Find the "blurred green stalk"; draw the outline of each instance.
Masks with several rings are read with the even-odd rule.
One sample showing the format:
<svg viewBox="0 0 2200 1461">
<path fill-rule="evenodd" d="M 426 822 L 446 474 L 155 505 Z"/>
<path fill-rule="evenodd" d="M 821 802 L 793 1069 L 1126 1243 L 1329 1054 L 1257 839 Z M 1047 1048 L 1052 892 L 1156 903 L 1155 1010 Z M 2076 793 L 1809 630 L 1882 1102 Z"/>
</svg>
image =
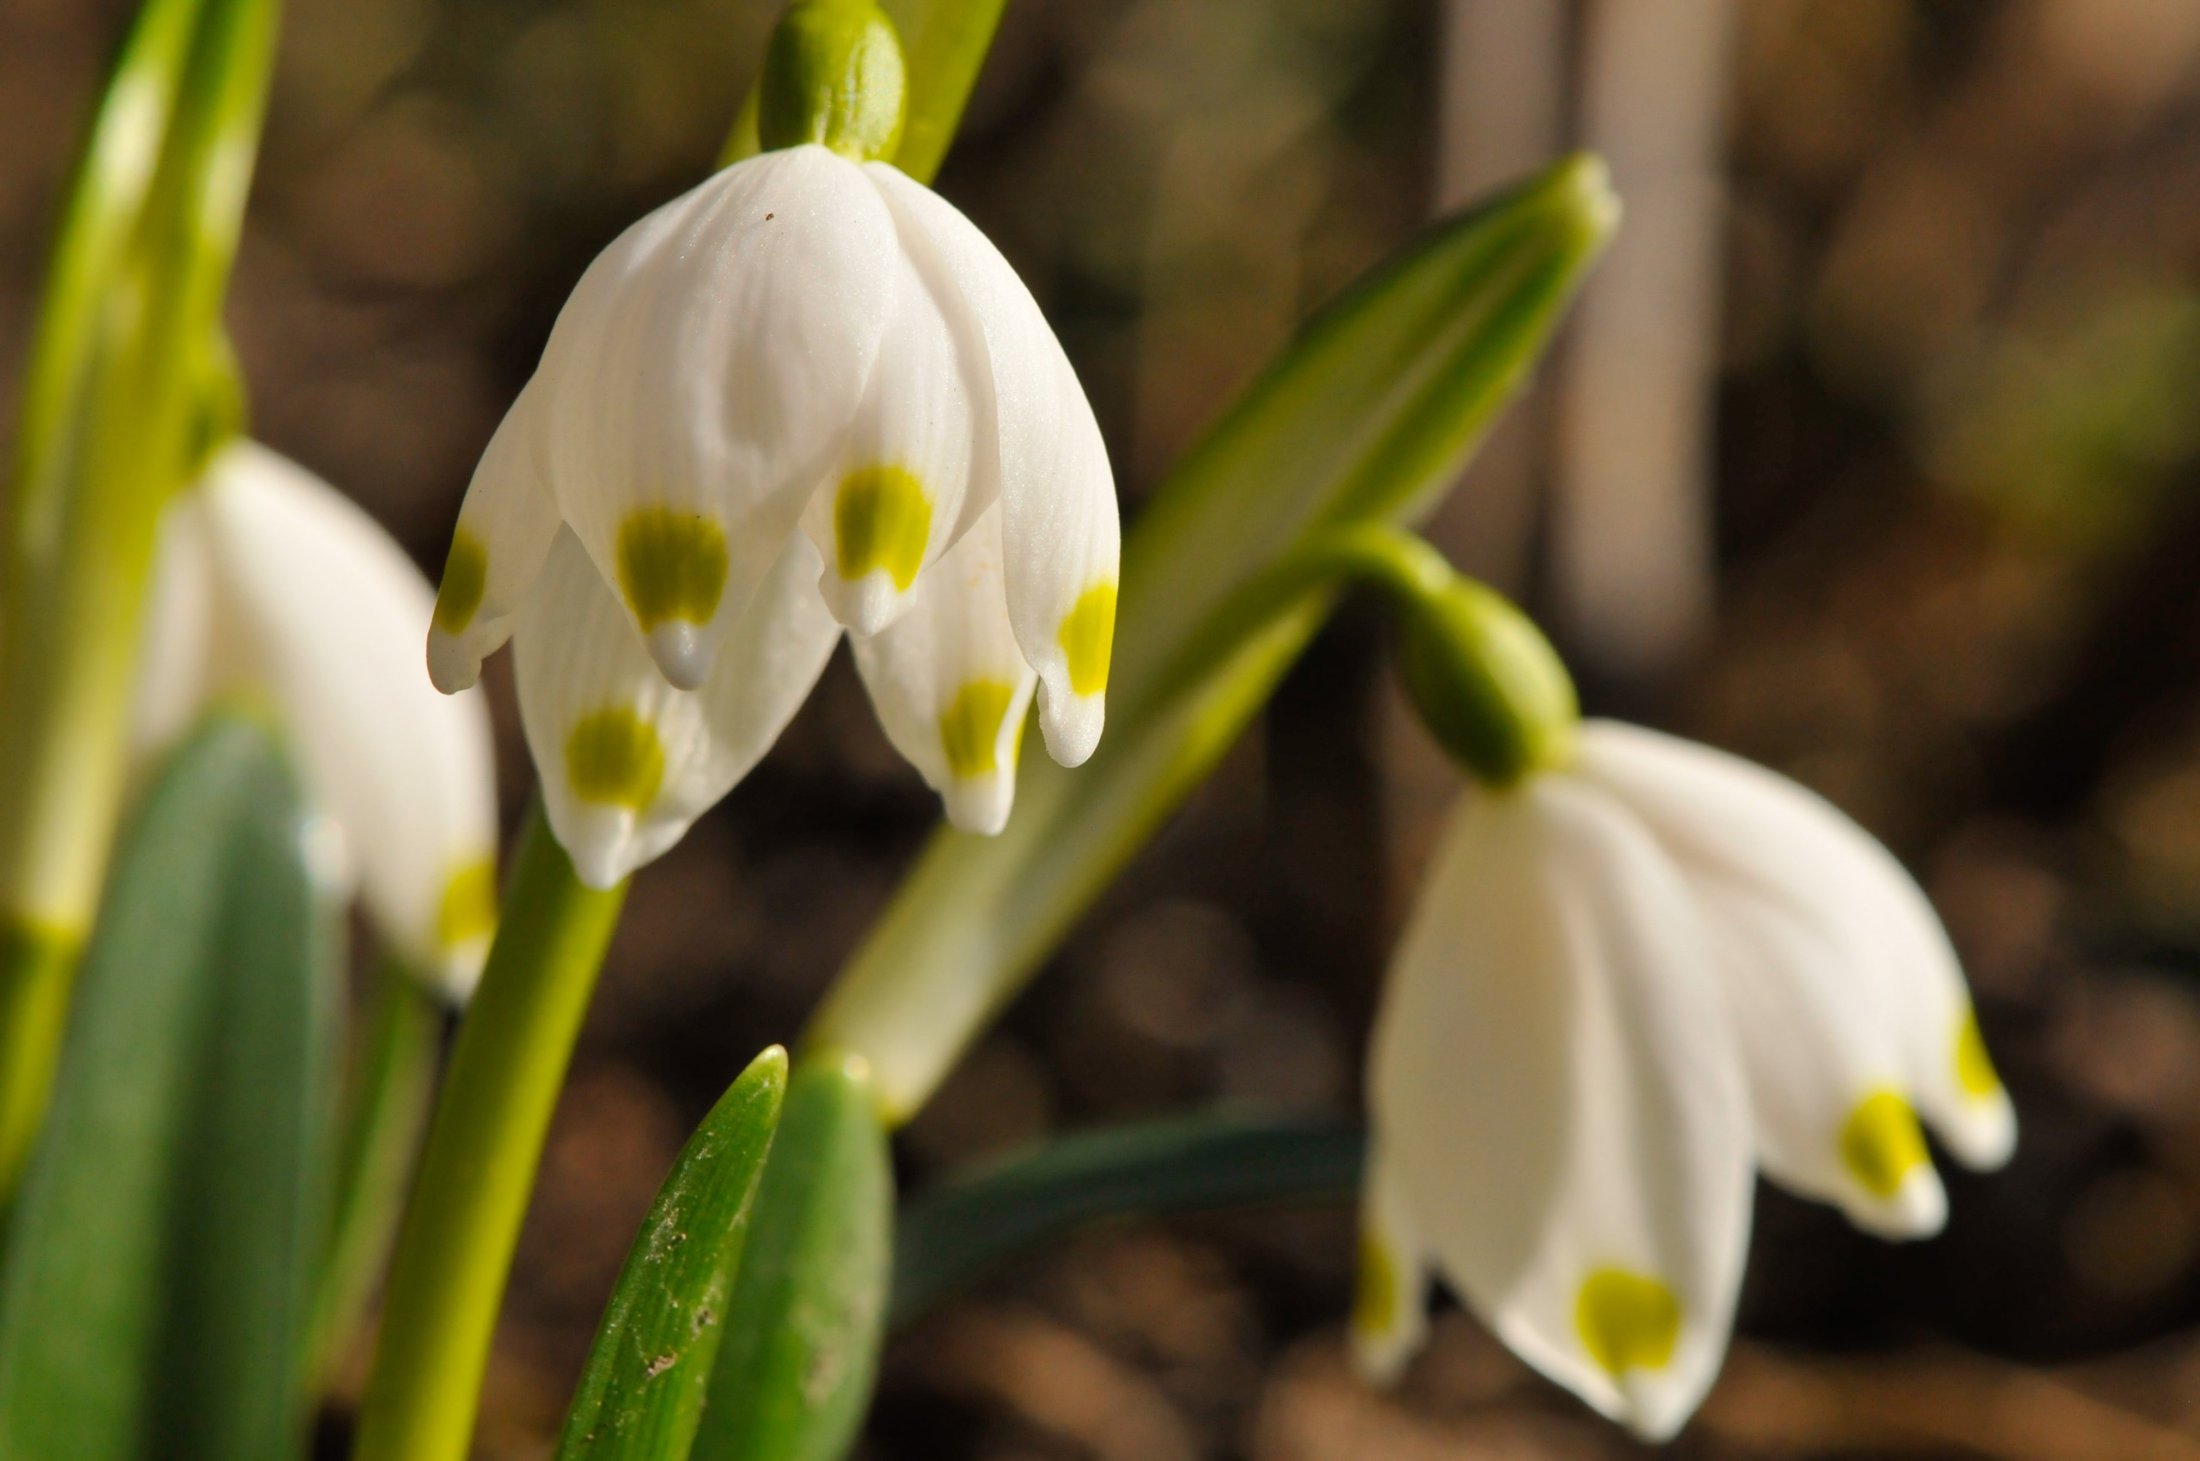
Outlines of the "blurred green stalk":
<svg viewBox="0 0 2200 1461">
<path fill-rule="evenodd" d="M 459 1031 L 442 1094 L 397 1244 L 375 1360 L 359 1423 L 354 1461 L 462 1461 L 467 1454 L 494 1330 L 519 1231 L 553 1110 L 625 893 L 625 885 L 599 892 L 581 884 L 537 804 L 523 833 L 484 975 Z"/>
<path fill-rule="evenodd" d="M 30 354 L 9 511 L 0 530 L 0 804 L 0 1170 L 0 1197 L 10 1190 L 43 1112 L 67 1008 L 71 973 L 96 905 L 124 783 L 128 720 L 160 510 L 200 458 L 202 396 L 219 360 L 218 323 L 264 111 L 277 11 L 274 0 L 149 0 L 123 46 L 70 189 Z"/>
<path fill-rule="evenodd" d="M 433 1104 L 446 1011 L 424 978 L 386 954 L 372 973 L 364 1033 L 355 1062 L 338 1173 L 333 1225 L 316 1298 L 307 1360 L 309 1381 L 316 1384 L 335 1369 L 356 1331 L 373 1288 L 390 1255 Z"/>
</svg>

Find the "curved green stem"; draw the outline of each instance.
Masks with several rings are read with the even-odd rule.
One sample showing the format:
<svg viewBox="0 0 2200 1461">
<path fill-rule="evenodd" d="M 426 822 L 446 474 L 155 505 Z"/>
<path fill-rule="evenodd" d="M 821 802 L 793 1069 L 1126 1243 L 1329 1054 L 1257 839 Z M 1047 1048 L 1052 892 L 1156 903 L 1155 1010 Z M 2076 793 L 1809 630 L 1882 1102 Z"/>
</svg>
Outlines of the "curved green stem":
<svg viewBox="0 0 2200 1461">
<path fill-rule="evenodd" d="M 463 1021 L 397 1246 L 375 1361 L 359 1423 L 355 1461 L 461 1461 L 466 1456 L 498 1311 L 551 1115 L 625 895 L 625 885 L 602 893 L 581 885 L 537 806 L 524 832 L 482 982 Z"/>
</svg>

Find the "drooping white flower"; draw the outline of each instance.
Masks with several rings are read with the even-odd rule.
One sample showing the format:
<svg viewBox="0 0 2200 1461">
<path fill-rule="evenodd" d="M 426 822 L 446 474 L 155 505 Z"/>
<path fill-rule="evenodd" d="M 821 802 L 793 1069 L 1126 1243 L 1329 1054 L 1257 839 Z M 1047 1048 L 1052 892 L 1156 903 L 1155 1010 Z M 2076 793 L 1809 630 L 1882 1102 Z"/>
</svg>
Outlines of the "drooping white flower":
<svg viewBox="0 0 2200 1461">
<path fill-rule="evenodd" d="M 1917 1120 L 1920 1113 L 1965 1164 L 1995 1167 L 2014 1147 L 2015 1116 L 1984 1048 L 1953 951 L 1922 892 L 1881 845 L 1814 793 L 1734 757 L 1633 727 L 1587 722 L 1570 766 L 1469 798 L 1448 835 L 1400 946 L 1374 1039 L 1369 1088 L 1373 1142 L 1364 1197 L 1362 1294 L 1352 1327 L 1361 1364 L 1378 1378 L 1394 1374 L 1420 1341 L 1426 1275 L 1442 1275 L 1521 1357 L 1650 1439 L 1672 1434 L 1696 1407 L 1723 1358 L 1746 1247 L 1754 1168 L 1798 1193 L 1838 1204 L 1859 1227 L 1890 1238 L 1927 1236 L 1943 1224 L 1946 1202 Z"/>
<path fill-rule="evenodd" d="M 380 933 L 406 964 L 456 1000 L 465 998 L 478 976 L 495 919 L 497 832 L 492 740 L 486 705 L 478 691 L 450 698 L 437 693 L 420 670 L 417 633 L 432 611 L 426 579 L 388 534 L 357 505 L 298 465 L 255 443 L 226 446 L 163 518 L 138 698 L 135 739 L 147 751 L 180 734 L 211 697 L 244 690 L 271 700 L 300 759 L 307 791 L 335 825 L 344 869 Z"/>
<path fill-rule="evenodd" d="M 857 636 L 857 661 L 891 738 L 941 792 L 952 820 L 969 830 L 998 831 L 1012 798 L 1016 742 L 1036 686 L 1047 749 L 1065 765 L 1083 761 L 1100 736 L 1114 616 L 1119 529 L 1111 472 L 1088 402 L 1052 331 L 1008 263 L 958 210 L 892 167 L 804 144 L 737 163 L 634 225 L 591 265 L 560 316 L 539 367 L 488 446 L 461 511 L 428 645 L 435 683 L 449 690 L 472 684 L 482 660 L 517 630 L 523 706 L 553 825 L 588 881 L 614 879 L 664 850 L 761 755 L 807 693 L 842 628 Z"/>
</svg>

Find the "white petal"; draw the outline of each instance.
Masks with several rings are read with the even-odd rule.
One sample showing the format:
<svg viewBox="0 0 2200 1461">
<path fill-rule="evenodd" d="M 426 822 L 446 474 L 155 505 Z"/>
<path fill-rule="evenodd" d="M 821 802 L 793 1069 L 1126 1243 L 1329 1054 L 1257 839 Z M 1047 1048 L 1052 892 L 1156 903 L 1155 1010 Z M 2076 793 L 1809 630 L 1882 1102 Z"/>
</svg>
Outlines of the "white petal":
<svg viewBox="0 0 2200 1461">
<path fill-rule="evenodd" d="M 665 677 L 684 688 L 701 686 L 721 642 L 770 574 L 813 489 L 834 467 L 868 383 L 897 282 L 893 220 L 857 166 L 820 146 L 774 151 L 732 166 L 633 225 L 590 266 L 559 318 L 538 371 L 552 483 L 561 512 L 637 626 Z"/>
<path fill-rule="evenodd" d="M 891 205 L 919 269 L 947 277 L 985 339 L 990 368 L 1009 613 L 1025 657 L 1041 678 L 1041 726 L 1051 755 L 1067 766 L 1089 757 L 1100 736 L 1114 621 L 1121 530 L 1112 474 L 1089 403 L 1050 326 L 1020 279 L 983 234 L 949 203 L 888 165 L 873 163 L 867 170 Z M 973 506 L 983 508 L 982 490 L 973 494 Z"/>
<path fill-rule="evenodd" d="M 1021 735 L 1036 678 L 1022 659 L 1007 617 L 1001 573 L 998 509 L 990 510 L 916 585 L 907 613 L 878 635 L 854 640 L 855 658 L 890 740 L 942 796 L 950 820 L 961 830 L 991 835 L 1005 826 L 1012 805 Z"/>
<path fill-rule="evenodd" d="M 131 727 L 132 760 L 142 762 L 172 743 L 190 727 L 203 708 L 213 677 L 212 653 L 216 601 L 206 541 L 205 511 L 199 492 L 182 493 L 163 511 L 147 608 Z"/>
<path fill-rule="evenodd" d="M 572 534 L 563 533 L 551 551 L 541 590 L 529 605 L 514 641 L 520 707 L 552 827 L 585 884 L 606 889 L 669 848 L 760 759 L 814 684 L 839 631 L 815 593 L 816 554 L 805 537 L 791 536 L 763 589 L 729 635 L 702 691 L 679 691 L 658 672 L 632 623 Z"/>
<path fill-rule="evenodd" d="M 296 742 L 310 788 L 340 827 L 368 911 L 398 954 L 456 998 L 464 996 L 477 976 L 494 918 L 496 823 L 491 734 L 481 694 L 438 695 L 421 670 L 417 635 L 431 612 L 432 594 L 419 570 L 368 515 L 325 483 L 267 449 L 243 442 L 219 456 L 202 488 L 207 539 L 221 592 Z"/>
<path fill-rule="evenodd" d="M 1850 940 L 1826 920 L 1758 888 L 1688 868 L 1739 1040 L 1757 1126 L 1760 1159 L 1769 1177 L 1801 1195 L 1837 1203 L 1859 1227 L 1888 1238 L 1929 1237 L 1944 1223 L 1947 1202 L 1912 1105 L 1900 1042 L 1872 999 L 1858 998 Z"/>
<path fill-rule="evenodd" d="M 448 694 L 474 686 L 484 659 L 506 643 L 559 525 L 558 510 L 543 466 L 541 426 L 531 383 L 513 403 L 485 449 L 468 488 L 451 541 L 429 631 L 427 657 L 431 682 Z"/>
<path fill-rule="evenodd" d="M 921 572 L 960 536 L 972 469 L 976 398 L 990 399 L 992 389 L 982 338 L 958 339 L 942 306 L 943 296 L 959 319 L 967 316 L 945 282 L 926 280 L 904 249 L 883 264 L 894 275 L 893 304 L 867 390 L 833 470 L 808 503 L 803 522 L 825 563 L 819 588 L 841 622 L 858 634 L 873 634 L 890 623 L 906 608 Z"/>
<path fill-rule="evenodd" d="M 1427 1278 L 1421 1242 L 1411 1218 L 1410 1205 L 1387 1158 L 1379 1148 L 1370 1149 L 1362 1197 L 1361 1233 L 1357 1289 L 1351 1323 L 1352 1354 L 1361 1373 L 1374 1384 L 1393 1383 L 1425 1342 L 1427 1330 L 1426 1297 Z"/>
<path fill-rule="evenodd" d="M 1830 803 L 1788 779 L 1724 752 L 1631 726 L 1595 721 L 1583 727 L 1580 774 L 1608 787 L 1651 825 L 1661 841 L 1693 867 L 1719 867 L 1731 880 L 1760 888 L 1795 909 L 1809 910 L 1815 922 L 1845 943 L 1842 955 L 1848 997 L 1865 1004 L 1898 1050 L 1905 1084 L 1926 1118 L 1965 1164 L 1989 1168 L 2007 1159 L 2015 1138 L 2014 1112 L 1983 1048 L 1957 959 L 1925 894 L 1888 851 Z"/>
<path fill-rule="evenodd" d="M 1477 796 L 1451 831 L 1400 948 L 1378 1022 L 1369 1085 L 1375 1133 L 1433 1264 L 1521 1357 L 1650 1439 L 1672 1434 L 1703 1397 L 1725 1350 L 1746 1243 L 1752 1191 L 1750 1112 L 1731 1034 L 1692 904 L 1674 869 L 1638 825 L 1586 786 L 1546 776 L 1517 791 Z"/>
</svg>

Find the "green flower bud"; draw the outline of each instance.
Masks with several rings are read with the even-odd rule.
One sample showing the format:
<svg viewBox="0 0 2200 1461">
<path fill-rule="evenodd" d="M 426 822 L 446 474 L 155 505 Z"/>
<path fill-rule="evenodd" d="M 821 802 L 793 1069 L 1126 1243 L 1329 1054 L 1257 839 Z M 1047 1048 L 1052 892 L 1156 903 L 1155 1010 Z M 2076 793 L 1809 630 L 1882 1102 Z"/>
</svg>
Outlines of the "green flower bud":
<svg viewBox="0 0 2200 1461">
<path fill-rule="evenodd" d="M 1396 599 L 1402 628 L 1400 653 L 1402 678 L 1425 724 L 1455 760 L 1487 785 L 1510 786 L 1531 773 L 1560 766 L 1569 759 L 1579 712 L 1573 683 L 1550 642 L 1520 610 L 1500 594 L 1474 581 L 1454 576 L 1434 591 Z"/>
<path fill-rule="evenodd" d="M 759 98 L 758 136 L 765 150 L 819 142 L 857 161 L 890 160 L 899 142 L 906 109 L 905 70 L 899 39 L 890 20 L 869 0 L 793 0 L 775 28 L 765 58 Z"/>
</svg>

